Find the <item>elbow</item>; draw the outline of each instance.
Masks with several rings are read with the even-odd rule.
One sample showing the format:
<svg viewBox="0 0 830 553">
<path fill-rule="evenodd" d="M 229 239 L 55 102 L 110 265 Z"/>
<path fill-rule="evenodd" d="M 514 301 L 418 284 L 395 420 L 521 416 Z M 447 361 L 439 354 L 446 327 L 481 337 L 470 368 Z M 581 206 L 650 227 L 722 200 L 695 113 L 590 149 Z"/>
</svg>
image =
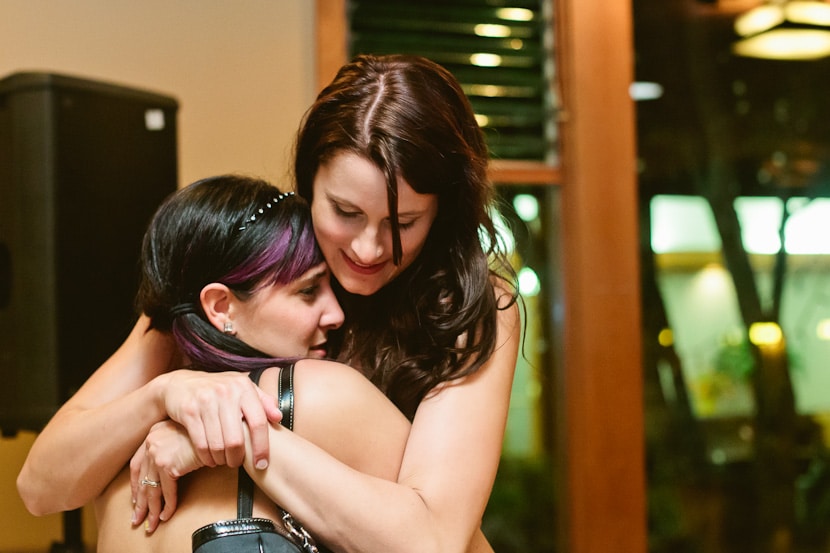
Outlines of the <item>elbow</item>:
<svg viewBox="0 0 830 553">
<path fill-rule="evenodd" d="M 42 503 L 41 499 L 34 489 L 26 475 L 26 469 L 24 468 L 17 477 L 16 484 L 18 493 L 25 507 L 29 513 L 35 516 L 42 516 L 50 513 Z"/>
<path fill-rule="evenodd" d="M 42 486 L 37 485 L 37 481 L 29 475 L 25 465 L 17 477 L 16 484 L 18 493 L 25 507 L 29 513 L 35 516 L 43 516 L 67 510 L 73 509 L 75 507 L 60 505 L 54 501 L 58 497 Z"/>
</svg>

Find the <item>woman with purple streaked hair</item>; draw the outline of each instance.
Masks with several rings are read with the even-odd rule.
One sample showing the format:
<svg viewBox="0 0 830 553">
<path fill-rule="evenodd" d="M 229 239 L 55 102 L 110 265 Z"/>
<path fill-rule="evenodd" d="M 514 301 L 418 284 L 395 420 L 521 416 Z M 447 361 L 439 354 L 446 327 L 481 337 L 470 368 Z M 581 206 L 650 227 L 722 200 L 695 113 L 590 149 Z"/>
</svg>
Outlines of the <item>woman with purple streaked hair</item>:
<svg viewBox="0 0 830 553">
<path fill-rule="evenodd" d="M 136 328 L 147 336 L 172 336 L 181 357 L 177 364 L 186 367 L 158 376 L 137 390 L 120 397 L 101 398 L 99 380 L 107 376 L 97 373 L 61 408 L 33 446 L 31 454 L 37 457 L 42 442 L 60 438 L 61 420 L 97 402 L 109 415 L 108 432 L 137 441 L 126 450 L 104 440 L 86 440 L 84 446 L 100 457 L 95 475 L 79 465 L 76 485 L 93 499 L 98 526 L 98 550 L 140 553 L 190 550 L 193 532 L 221 520 L 234 519 L 237 508 L 237 471 L 241 457 L 208 468 L 200 461 L 185 428 L 167 416 L 164 393 L 208 375 L 261 371 L 258 392 L 266 403 L 273 406 L 281 370 L 291 371 L 294 382 L 293 432 L 277 425 L 267 428 L 273 444 L 300 441 L 299 447 L 320 447 L 352 470 L 388 480 L 396 479 L 409 427 L 408 421 L 380 391 L 352 368 L 327 360 L 327 333 L 343 324 L 343 313 L 331 289 L 328 268 L 314 238 L 308 203 L 292 193 L 283 193 L 265 181 L 238 175 L 224 175 L 198 181 L 172 194 L 157 210 L 145 234 L 141 256 L 141 282 L 136 304 L 145 321 Z M 281 527 L 285 516 L 268 481 L 269 469 L 261 470 L 248 463 L 245 468 L 257 476 L 252 515 Z M 180 502 L 175 517 L 157 529 L 126 516 L 138 485 L 152 490 L 144 496 L 172 512 Z M 133 462 L 142 476 L 140 482 L 132 481 L 125 461 L 142 438 L 148 455 Z M 104 489 L 84 488 L 89 479 L 108 475 L 110 481 Z M 165 469 L 186 464 L 192 471 L 178 479 Z M 126 421 L 118 417 L 133 408 L 143 417 Z M 348 421 L 341 414 L 347 411 L 361 413 Z M 21 473 L 22 481 L 33 468 L 28 462 Z M 235 405 L 232 384 L 227 402 Z M 130 386 L 129 376 L 123 373 L 125 390 Z M 62 460 L 72 465 L 72 456 Z"/>
<path fill-rule="evenodd" d="M 343 314 L 331 291 L 324 259 L 316 243 L 306 202 L 291 193 L 283 193 L 267 182 L 237 175 L 226 175 L 201 180 L 171 195 L 158 209 L 144 237 L 141 258 L 141 282 L 136 300 L 138 312 L 146 314 L 150 320 L 149 328 L 172 334 L 181 352 L 200 370 L 216 372 L 232 370 L 246 371 L 274 365 L 274 357 L 263 352 L 278 350 L 293 358 L 324 357 L 327 332 L 341 326 Z M 317 275 L 306 299 L 315 300 L 297 305 L 317 307 L 320 312 L 290 311 L 291 304 L 279 305 L 285 312 L 275 329 L 255 329 L 256 335 L 247 336 L 248 329 L 229 332 L 215 326 L 202 301 L 218 286 L 233 299 L 243 304 L 257 299 L 272 286 L 286 287 L 308 273 Z M 225 321 L 231 327 L 234 323 L 229 312 Z"/>
</svg>

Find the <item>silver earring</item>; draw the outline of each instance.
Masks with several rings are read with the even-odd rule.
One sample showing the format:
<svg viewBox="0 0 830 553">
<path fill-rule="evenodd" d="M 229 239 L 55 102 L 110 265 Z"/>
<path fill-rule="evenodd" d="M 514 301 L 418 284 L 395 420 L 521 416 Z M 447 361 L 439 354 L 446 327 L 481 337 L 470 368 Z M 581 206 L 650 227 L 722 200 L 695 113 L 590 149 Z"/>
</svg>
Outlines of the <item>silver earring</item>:
<svg viewBox="0 0 830 553">
<path fill-rule="evenodd" d="M 226 320 L 224 324 L 223 331 L 226 334 L 232 335 L 235 334 L 234 326 L 233 325 L 232 321 L 228 320 Z"/>
</svg>

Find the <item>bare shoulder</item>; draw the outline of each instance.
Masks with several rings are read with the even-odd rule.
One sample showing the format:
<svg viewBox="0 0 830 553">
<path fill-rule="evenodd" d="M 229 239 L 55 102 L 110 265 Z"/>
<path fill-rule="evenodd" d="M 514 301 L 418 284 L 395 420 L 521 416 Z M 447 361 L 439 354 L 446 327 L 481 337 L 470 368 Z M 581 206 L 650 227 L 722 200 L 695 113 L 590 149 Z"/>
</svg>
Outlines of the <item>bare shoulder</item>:
<svg viewBox="0 0 830 553">
<path fill-rule="evenodd" d="M 296 362 L 294 374 L 294 432 L 326 451 L 342 462 L 362 472 L 388 479 L 394 479 L 400 466 L 400 461 L 409 431 L 410 423 L 391 401 L 360 372 L 346 365 L 330 361 L 310 359 Z M 268 369 L 269 379 L 276 381 L 278 370 Z"/>
<path fill-rule="evenodd" d="M 305 359 L 295 363 L 294 378 L 295 412 L 296 430 L 301 433 L 308 430 L 308 423 L 329 425 L 351 418 L 383 416 L 402 420 L 406 419 L 386 396 L 359 371 L 347 365 L 329 360 Z M 260 385 L 268 393 L 276 395 L 279 368 L 267 369 L 263 374 Z"/>
<path fill-rule="evenodd" d="M 329 360 L 311 359 L 305 359 L 295 363 L 295 383 L 298 390 L 311 397 L 316 397 L 322 401 L 352 401 L 354 398 L 353 394 L 383 395 L 380 391 L 359 371 L 345 364 Z"/>
<path fill-rule="evenodd" d="M 330 360 L 308 358 L 299 360 L 294 363 L 294 376 L 295 382 L 302 382 L 307 385 L 322 386 L 331 385 L 337 383 L 345 383 L 352 382 L 358 384 L 367 381 L 360 372 L 345 364 Z M 280 367 L 272 367 L 265 370 L 262 374 L 260 385 L 265 390 L 270 392 L 270 383 L 276 384 L 280 373 Z"/>
</svg>

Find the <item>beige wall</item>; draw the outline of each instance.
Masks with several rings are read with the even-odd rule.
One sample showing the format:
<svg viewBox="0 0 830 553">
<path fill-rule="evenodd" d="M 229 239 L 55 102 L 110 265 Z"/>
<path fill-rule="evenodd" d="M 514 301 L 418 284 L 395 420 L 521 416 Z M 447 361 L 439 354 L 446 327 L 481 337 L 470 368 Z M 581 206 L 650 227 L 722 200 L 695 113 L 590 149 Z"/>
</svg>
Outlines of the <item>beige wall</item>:
<svg viewBox="0 0 830 553">
<path fill-rule="evenodd" d="M 283 178 L 293 133 L 313 94 L 313 15 L 314 3 L 307 0 L 4 0 L 0 2 L 0 77 L 22 70 L 53 71 L 153 90 L 176 97 L 180 101 L 179 126 L 180 182 L 185 184 L 203 176 L 237 169 L 276 179 Z"/>
<path fill-rule="evenodd" d="M 314 96 L 314 1 L 305 0 L 0 0 L 0 78 L 24 70 L 55 72 L 152 90 L 175 97 L 179 102 L 179 184 L 185 184 L 204 176 L 235 170 L 264 177 L 285 187 L 293 134 L 302 115 Z M 62 539 L 60 515 L 34 519 L 25 511 L 13 483 L 34 436 L 22 433 L 19 437 L 0 439 L 0 552 L 47 551 L 52 541 Z M 87 517 L 85 539 L 93 540 L 92 524 Z"/>
</svg>

